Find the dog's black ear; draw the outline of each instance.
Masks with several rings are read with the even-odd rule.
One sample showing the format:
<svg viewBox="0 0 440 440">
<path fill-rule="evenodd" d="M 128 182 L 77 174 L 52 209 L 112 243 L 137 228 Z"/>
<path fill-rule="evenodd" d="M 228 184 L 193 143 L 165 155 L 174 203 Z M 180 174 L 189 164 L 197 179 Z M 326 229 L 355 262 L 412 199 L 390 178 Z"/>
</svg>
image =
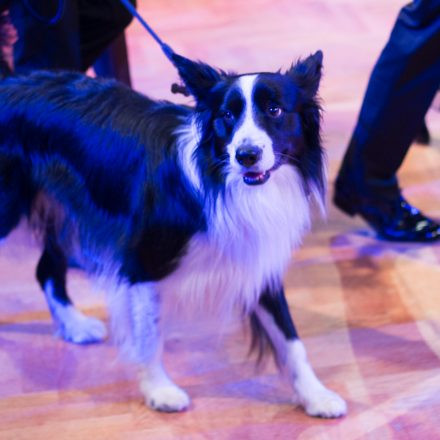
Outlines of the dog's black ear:
<svg viewBox="0 0 440 440">
<path fill-rule="evenodd" d="M 202 101 L 206 97 L 208 93 L 217 82 L 221 80 L 222 76 L 221 72 L 204 63 L 192 61 L 175 53 L 172 56 L 172 60 L 179 73 L 180 76 L 190 93 L 195 97 L 197 101 Z"/>
<path fill-rule="evenodd" d="M 287 73 L 287 75 L 291 76 L 298 85 L 298 86 L 302 88 L 309 97 L 312 97 L 316 95 L 320 82 L 322 70 L 323 54 L 321 50 L 318 50 L 315 54 L 311 55 L 304 60 L 300 60 L 294 65 L 290 69 Z"/>
</svg>

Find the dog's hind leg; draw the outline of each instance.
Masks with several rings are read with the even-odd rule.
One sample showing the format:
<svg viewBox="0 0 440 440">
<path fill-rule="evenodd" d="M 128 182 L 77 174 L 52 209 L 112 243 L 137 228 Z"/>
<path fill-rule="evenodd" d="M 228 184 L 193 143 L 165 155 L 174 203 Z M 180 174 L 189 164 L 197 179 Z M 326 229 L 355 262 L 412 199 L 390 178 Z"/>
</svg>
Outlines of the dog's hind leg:
<svg viewBox="0 0 440 440">
<path fill-rule="evenodd" d="M 162 350 L 163 342 L 160 329 L 160 308 L 159 299 L 153 283 L 139 283 L 121 288 L 112 294 L 109 299 L 113 334 L 124 358 L 140 366 L 140 389 L 144 396 L 146 404 L 155 410 L 167 412 L 176 412 L 185 410 L 189 406 L 190 400 L 186 392 L 173 383 L 164 369 L 162 362 Z"/>
<path fill-rule="evenodd" d="M 86 316 L 74 307 L 67 293 L 66 286 L 66 280 L 67 264 L 66 259 L 62 251 L 55 243 L 53 238 L 50 235 L 46 237 L 46 245 L 37 267 L 36 276 L 45 294 L 46 298 L 56 329 L 56 334 L 67 341 L 80 344 L 99 342 L 106 338 L 107 332 L 105 325 L 97 319 Z"/>
<path fill-rule="evenodd" d="M 308 415 L 329 418 L 340 417 L 346 413 L 346 403 L 339 395 L 327 389 L 318 379 L 308 362 L 304 345 L 299 339 L 288 308 L 283 289 L 277 292 L 265 292 L 261 297 L 253 316 L 257 320 L 253 330 L 259 332 L 264 332 L 272 344 L 280 371 L 287 377 L 297 395 L 299 402 L 304 408 Z"/>
</svg>

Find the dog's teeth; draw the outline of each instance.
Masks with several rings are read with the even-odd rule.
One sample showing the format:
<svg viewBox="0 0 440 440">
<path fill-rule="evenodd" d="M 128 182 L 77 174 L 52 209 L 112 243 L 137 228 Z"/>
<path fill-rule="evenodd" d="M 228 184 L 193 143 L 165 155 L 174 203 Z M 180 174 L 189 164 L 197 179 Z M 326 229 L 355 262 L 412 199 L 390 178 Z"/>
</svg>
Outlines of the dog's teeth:
<svg viewBox="0 0 440 440">
<path fill-rule="evenodd" d="M 243 179 L 246 184 L 251 185 L 257 185 L 265 183 L 269 178 L 271 174 L 267 171 L 265 172 L 258 173 L 254 172 L 248 172 L 243 175 Z"/>
</svg>

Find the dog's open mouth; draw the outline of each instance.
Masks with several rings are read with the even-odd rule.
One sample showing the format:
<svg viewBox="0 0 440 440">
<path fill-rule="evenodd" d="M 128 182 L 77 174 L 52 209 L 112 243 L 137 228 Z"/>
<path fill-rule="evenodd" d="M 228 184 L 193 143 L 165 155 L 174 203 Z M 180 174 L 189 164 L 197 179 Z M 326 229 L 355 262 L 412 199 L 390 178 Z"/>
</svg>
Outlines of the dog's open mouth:
<svg viewBox="0 0 440 440">
<path fill-rule="evenodd" d="M 263 184 L 268 180 L 270 176 L 270 172 L 269 171 L 266 171 L 262 172 L 247 172 L 243 175 L 243 179 L 246 184 L 251 185 L 258 185 Z"/>
</svg>

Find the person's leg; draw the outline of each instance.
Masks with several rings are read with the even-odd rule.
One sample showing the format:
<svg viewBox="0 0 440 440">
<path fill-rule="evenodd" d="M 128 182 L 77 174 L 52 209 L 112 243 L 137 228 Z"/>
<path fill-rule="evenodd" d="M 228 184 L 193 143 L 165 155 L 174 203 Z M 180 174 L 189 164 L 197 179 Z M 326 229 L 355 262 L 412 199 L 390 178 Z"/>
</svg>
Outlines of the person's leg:
<svg viewBox="0 0 440 440">
<path fill-rule="evenodd" d="M 119 0 L 78 0 L 80 41 L 82 64 L 82 70 L 85 70 L 93 65 L 96 61 L 110 45 L 116 39 L 121 35 L 132 19 L 131 15 Z M 135 4 L 134 0 L 130 1 Z"/>
<path fill-rule="evenodd" d="M 128 60 L 128 56 L 125 37 L 125 33 L 121 33 L 100 56 L 93 65 L 93 69 L 98 76 L 105 77 L 114 78 L 130 87 L 131 87 L 131 80 Z"/>
<path fill-rule="evenodd" d="M 64 69 L 79 70 L 81 66 L 78 27 L 77 2 L 70 0 L 60 0 L 53 2 L 44 2 L 33 0 L 25 1 L 12 1 L 9 12 L 12 23 L 16 29 L 18 38 L 14 45 L 14 71 L 21 72 L 38 69 Z M 54 24 L 49 22 L 55 18 Z"/>
<path fill-rule="evenodd" d="M 431 136 L 427 125 L 425 120 L 424 120 L 422 125 L 416 134 L 415 139 L 414 137 L 414 142 L 420 145 L 429 145 L 431 141 Z"/>
<path fill-rule="evenodd" d="M 350 214 L 360 213 L 364 217 L 362 202 L 370 203 L 370 199 L 378 201 L 380 215 L 389 208 L 385 214 L 393 216 L 400 199 L 400 191 L 397 180 L 396 174 L 419 128 L 440 84 L 440 0 L 417 0 L 401 10 L 388 41 L 371 75 L 358 120 L 342 164 L 336 183 L 335 204 Z M 416 238 L 412 234 L 410 239 L 430 239 L 430 233 L 434 231 L 434 238 L 440 238 L 440 230 L 435 234 L 438 225 L 429 225 L 429 236 Z M 404 225 L 410 229 L 416 225 L 412 223 Z M 403 217 L 412 216 L 407 211 Z M 395 239 L 406 239 L 402 235 Z M 371 218 L 366 218 L 371 224 Z"/>
</svg>

